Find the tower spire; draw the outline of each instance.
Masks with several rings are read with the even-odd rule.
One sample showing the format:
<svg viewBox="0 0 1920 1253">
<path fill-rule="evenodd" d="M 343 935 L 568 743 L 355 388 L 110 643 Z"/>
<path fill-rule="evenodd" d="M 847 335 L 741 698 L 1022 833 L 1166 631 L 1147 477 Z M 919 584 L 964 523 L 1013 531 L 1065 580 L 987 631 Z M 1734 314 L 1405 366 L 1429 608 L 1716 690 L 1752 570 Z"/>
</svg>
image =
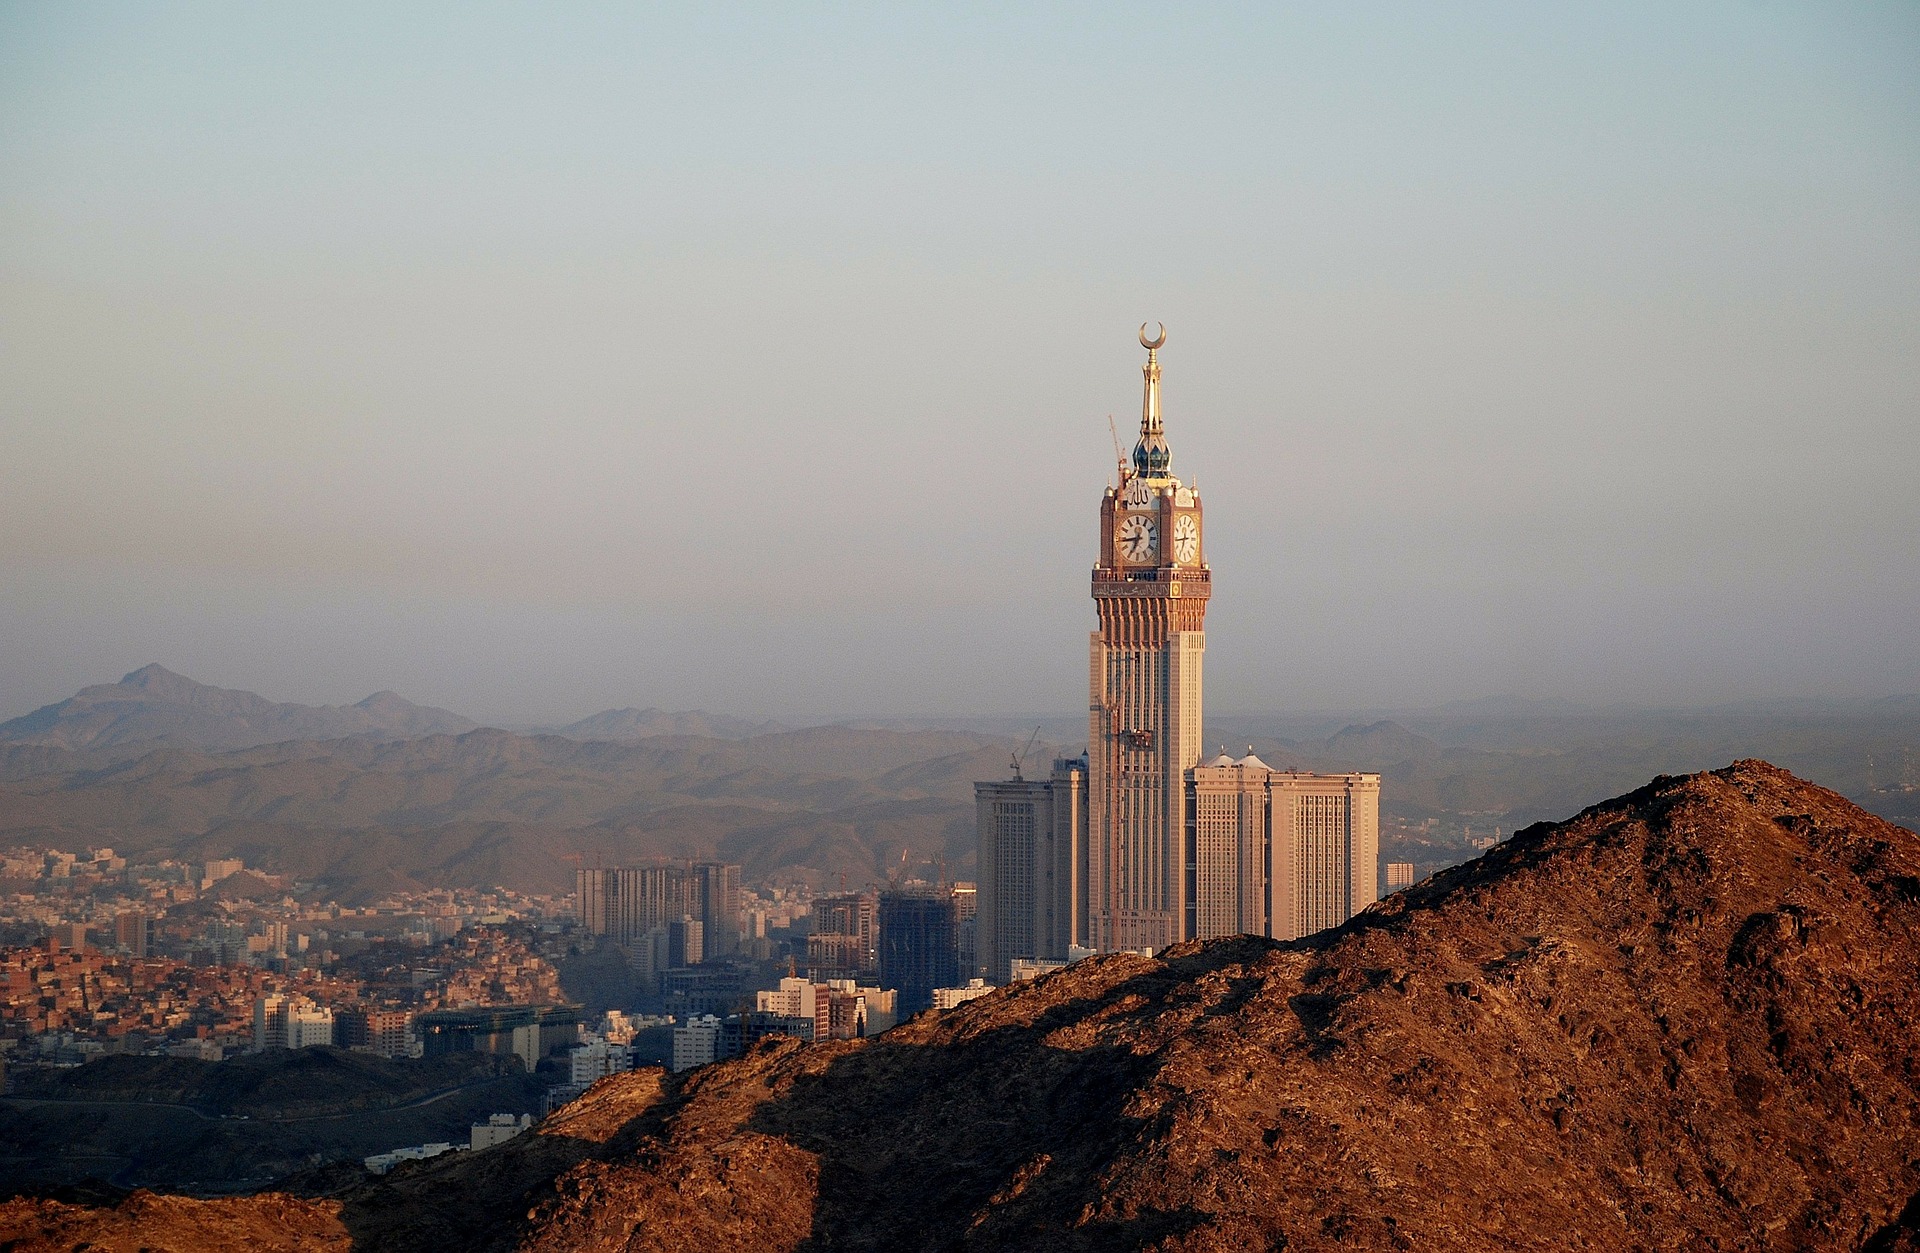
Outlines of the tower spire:
<svg viewBox="0 0 1920 1253">
<path fill-rule="evenodd" d="M 1150 478 L 1163 478 L 1170 474 L 1171 452 L 1164 436 L 1160 407 L 1160 369 L 1157 359 L 1157 350 L 1166 342 L 1166 331 L 1163 323 L 1157 323 L 1158 335 L 1149 339 L 1144 322 L 1140 328 L 1139 341 L 1147 351 L 1147 360 L 1143 368 L 1144 388 L 1140 436 L 1133 453 L 1135 473 Z"/>
</svg>

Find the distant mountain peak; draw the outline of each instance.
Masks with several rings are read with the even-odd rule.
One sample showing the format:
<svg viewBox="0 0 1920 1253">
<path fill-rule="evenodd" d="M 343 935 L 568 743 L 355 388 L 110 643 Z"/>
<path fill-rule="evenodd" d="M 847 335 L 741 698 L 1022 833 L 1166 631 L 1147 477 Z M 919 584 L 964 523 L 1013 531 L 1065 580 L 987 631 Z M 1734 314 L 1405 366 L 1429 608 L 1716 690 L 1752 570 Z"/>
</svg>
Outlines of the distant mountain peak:
<svg viewBox="0 0 1920 1253">
<path fill-rule="evenodd" d="M 150 663 L 125 675 L 116 686 L 155 693 L 185 694 L 207 686 L 168 669 L 157 663 Z"/>
<path fill-rule="evenodd" d="M 235 749 L 288 740 L 363 737 L 399 739 L 472 730 L 476 724 L 449 711 L 416 705 L 390 691 L 377 692 L 353 706 L 315 706 L 273 702 L 251 692 L 210 686 L 152 663 L 128 673 L 119 683 L 86 687 L 72 697 L 0 724 L 0 741 L 72 749 L 113 746 L 152 740 L 168 740 L 215 749 Z"/>
<path fill-rule="evenodd" d="M 1441 751 L 1439 744 L 1390 720 L 1382 720 L 1368 725 L 1349 725 L 1327 740 L 1322 750 L 1328 755 L 1375 763 L 1425 758 L 1438 755 Z"/>
</svg>

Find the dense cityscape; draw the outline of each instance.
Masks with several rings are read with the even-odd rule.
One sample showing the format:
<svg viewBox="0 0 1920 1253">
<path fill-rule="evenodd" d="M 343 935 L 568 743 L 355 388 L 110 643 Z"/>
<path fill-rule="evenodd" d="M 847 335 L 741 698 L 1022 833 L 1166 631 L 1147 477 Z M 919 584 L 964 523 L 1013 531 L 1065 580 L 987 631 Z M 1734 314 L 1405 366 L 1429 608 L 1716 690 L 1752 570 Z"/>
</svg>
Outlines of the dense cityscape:
<svg viewBox="0 0 1920 1253">
<path fill-rule="evenodd" d="M 1920 4 L 1320 5 L 152 5 L 0 5 L 0 1253 L 1812 1253 L 1920 1253 Z"/>
</svg>

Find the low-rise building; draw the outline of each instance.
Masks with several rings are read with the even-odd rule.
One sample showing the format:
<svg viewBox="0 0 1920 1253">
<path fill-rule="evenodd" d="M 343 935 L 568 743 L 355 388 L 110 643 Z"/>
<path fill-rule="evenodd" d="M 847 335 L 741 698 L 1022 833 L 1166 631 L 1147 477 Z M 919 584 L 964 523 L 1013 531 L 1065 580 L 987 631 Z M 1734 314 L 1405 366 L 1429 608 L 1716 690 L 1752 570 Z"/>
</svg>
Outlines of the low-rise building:
<svg viewBox="0 0 1920 1253">
<path fill-rule="evenodd" d="M 529 1129 L 532 1125 L 531 1115 L 520 1115 L 517 1119 L 513 1114 L 492 1114 L 486 1123 L 473 1123 L 470 1128 L 470 1148 L 475 1151 L 485 1149 L 503 1143 Z"/>
<path fill-rule="evenodd" d="M 415 1146 L 404 1147 L 363 1159 L 364 1167 L 374 1174 L 384 1174 L 403 1162 L 429 1159 L 450 1152 L 460 1151 L 465 1146 L 456 1146 L 450 1142 L 437 1142 Z"/>
<path fill-rule="evenodd" d="M 289 1011 L 285 1021 L 286 1047 L 290 1049 L 332 1045 L 334 1041 L 334 1017 L 331 1009 L 316 1007 L 304 1007 Z"/>
<path fill-rule="evenodd" d="M 995 989 L 982 978 L 973 978 L 963 987 L 938 988 L 933 990 L 933 1007 L 938 1010 L 950 1010 L 963 1003 L 986 995 Z"/>
</svg>

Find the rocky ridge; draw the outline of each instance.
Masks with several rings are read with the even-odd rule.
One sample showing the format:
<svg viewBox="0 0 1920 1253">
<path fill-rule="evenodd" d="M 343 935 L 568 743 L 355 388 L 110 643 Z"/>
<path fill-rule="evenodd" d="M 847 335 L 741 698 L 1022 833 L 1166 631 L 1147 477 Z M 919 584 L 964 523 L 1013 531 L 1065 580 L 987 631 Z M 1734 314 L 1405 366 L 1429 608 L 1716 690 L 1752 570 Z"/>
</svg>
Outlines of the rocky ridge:
<svg viewBox="0 0 1920 1253">
<path fill-rule="evenodd" d="M 539 1130 L 498 1150 L 418 1166 L 317 1202 L 277 1194 L 205 1203 L 137 1195 L 110 1207 L 27 1199 L 0 1206 L 0 1239 L 18 1249 L 220 1247 L 216 1232 L 245 1229 L 250 1248 L 658 1249 L 1803 1249 L 1912 1247 L 1911 1201 L 1920 1189 L 1920 838 L 1761 761 L 1708 773 L 1660 780 L 1561 824 L 1534 826 L 1481 858 L 1389 899 L 1341 929 L 1289 945 L 1244 938 L 1178 946 L 1156 959 L 1104 956 L 865 1041 L 811 1046 L 771 1042 L 744 1059 L 669 1078 L 652 1071 L 606 1081 Z"/>
</svg>

